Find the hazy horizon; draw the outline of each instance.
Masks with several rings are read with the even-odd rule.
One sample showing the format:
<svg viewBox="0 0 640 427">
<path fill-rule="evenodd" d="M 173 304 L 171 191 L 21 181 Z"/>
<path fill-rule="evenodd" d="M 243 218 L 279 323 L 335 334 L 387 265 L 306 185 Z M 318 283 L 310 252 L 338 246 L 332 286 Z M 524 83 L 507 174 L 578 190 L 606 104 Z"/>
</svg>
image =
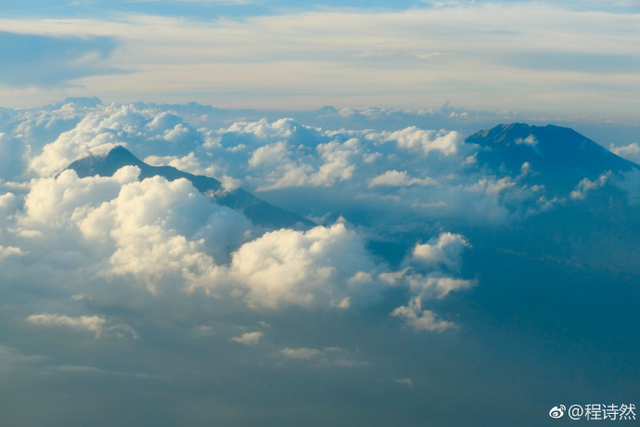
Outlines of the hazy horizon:
<svg viewBox="0 0 640 427">
<path fill-rule="evenodd" d="M 382 2 L 331 2 L 166 0 L 154 1 L 41 0 L 3 5 L 4 15 L 0 22 L 4 65 L 0 75 L 0 94 L 6 107 L 38 106 L 70 96 L 97 95 L 109 102 L 124 103 L 142 101 L 180 103 L 195 101 L 224 108 L 314 109 L 324 105 L 351 107 L 435 108 L 447 102 L 474 110 L 505 111 L 567 119 L 578 117 L 638 122 L 638 44 L 639 6 L 636 1 L 542 2 L 518 1 L 472 1 L 452 2 L 406 1 L 389 4 Z"/>
</svg>

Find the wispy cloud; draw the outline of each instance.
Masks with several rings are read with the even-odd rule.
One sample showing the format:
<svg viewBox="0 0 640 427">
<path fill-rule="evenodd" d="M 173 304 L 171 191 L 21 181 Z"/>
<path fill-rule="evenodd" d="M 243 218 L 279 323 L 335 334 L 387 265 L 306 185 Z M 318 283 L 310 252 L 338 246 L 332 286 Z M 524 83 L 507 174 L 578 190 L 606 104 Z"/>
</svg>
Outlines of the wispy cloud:
<svg viewBox="0 0 640 427">
<path fill-rule="evenodd" d="M 63 327 L 79 331 L 90 332 L 94 334 L 97 339 L 106 336 L 126 337 L 127 336 L 137 338 L 137 334 L 128 325 L 120 324 L 109 326 L 105 318 L 97 315 L 85 316 L 78 316 L 76 317 L 64 315 L 43 313 L 45 314 L 34 314 L 27 317 L 26 321 L 35 325 L 49 326 L 54 327 Z"/>
<path fill-rule="evenodd" d="M 115 19 L 35 20 L 0 20 L 5 31 L 63 36 L 118 38 L 121 47 L 101 55 L 110 69 L 133 69 L 136 73 L 93 76 L 101 73 L 67 74 L 66 78 L 99 95 L 120 98 L 124 95 L 148 99 L 168 96 L 176 100 L 213 96 L 226 106 L 263 105 L 297 107 L 336 103 L 423 106 L 426 100 L 440 104 L 447 100 L 470 107 L 558 111 L 568 109 L 583 113 L 592 113 L 597 99 L 598 111 L 604 109 L 626 116 L 640 88 L 634 70 L 638 62 L 637 47 L 640 41 L 635 29 L 640 24 L 638 15 L 600 11 L 588 13 L 555 4 L 477 2 L 451 5 L 447 7 L 389 11 L 329 10 L 247 17 L 242 19 L 220 18 L 207 22 L 178 18 L 128 14 Z"/>
<path fill-rule="evenodd" d="M 0 85 L 23 87 L 31 86 L 52 87 L 71 84 L 73 80 L 89 76 L 119 73 L 124 72 L 117 66 L 107 64 L 109 58 L 118 44 L 113 37 L 74 36 L 27 34 L 0 32 L 0 55 L 3 64 L 0 70 Z"/>
<path fill-rule="evenodd" d="M 127 3 L 193 3 L 205 5 L 244 5 L 256 3 L 260 2 L 260 0 L 126 0 Z"/>
</svg>

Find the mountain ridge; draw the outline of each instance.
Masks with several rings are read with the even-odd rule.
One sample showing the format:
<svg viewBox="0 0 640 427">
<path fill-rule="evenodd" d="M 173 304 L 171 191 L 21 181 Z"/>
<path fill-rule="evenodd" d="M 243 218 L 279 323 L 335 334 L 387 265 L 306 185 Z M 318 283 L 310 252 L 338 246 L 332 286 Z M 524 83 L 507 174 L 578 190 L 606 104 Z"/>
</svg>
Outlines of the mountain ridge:
<svg viewBox="0 0 640 427">
<path fill-rule="evenodd" d="M 524 164 L 527 163 L 532 171 L 538 174 L 537 179 L 542 184 L 558 192 L 565 193 L 573 188 L 584 178 L 593 180 L 608 172 L 626 172 L 634 169 L 640 170 L 639 165 L 616 155 L 594 141 L 570 128 L 553 125 L 534 126 L 523 123 L 507 123 L 474 133 L 465 139 L 466 143 L 479 145 L 478 162 L 496 171 L 506 171 L 515 176 L 521 173 Z"/>
<path fill-rule="evenodd" d="M 139 180 L 155 176 L 161 176 L 171 181 L 182 178 L 190 181 L 195 188 L 204 195 L 219 204 L 241 212 L 247 216 L 254 224 L 271 228 L 285 228 L 289 227 L 300 228 L 309 228 L 315 226 L 315 223 L 300 215 L 273 205 L 240 188 L 229 191 L 224 191 L 222 183 L 214 178 L 187 173 L 171 166 L 152 166 L 139 159 L 124 146 L 118 145 L 104 155 L 89 154 L 74 161 L 66 169 L 75 171 L 79 177 L 100 176 L 113 176 L 117 170 L 125 166 L 137 166 L 141 170 Z"/>
</svg>

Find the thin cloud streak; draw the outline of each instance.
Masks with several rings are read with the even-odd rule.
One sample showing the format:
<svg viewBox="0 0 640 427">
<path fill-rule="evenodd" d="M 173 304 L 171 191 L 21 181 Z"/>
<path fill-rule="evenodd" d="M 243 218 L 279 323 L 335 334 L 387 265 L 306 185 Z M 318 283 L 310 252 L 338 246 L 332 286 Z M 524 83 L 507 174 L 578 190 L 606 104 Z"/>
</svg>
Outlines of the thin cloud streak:
<svg viewBox="0 0 640 427">
<path fill-rule="evenodd" d="M 571 110 L 586 114 L 601 112 L 630 116 L 628 105 L 635 103 L 640 91 L 640 81 L 630 65 L 639 61 L 637 51 L 640 38 L 635 30 L 640 23 L 639 15 L 602 12 L 582 12 L 549 5 L 517 3 L 513 4 L 470 4 L 390 12 L 328 11 L 250 17 L 242 19 L 220 18 L 211 22 L 195 22 L 187 19 L 144 15 L 128 15 L 109 20 L 0 20 L 5 31 L 63 36 L 116 37 L 121 44 L 108 61 L 109 66 L 133 68 L 134 74 L 90 76 L 74 80 L 81 88 L 68 90 L 94 93 L 108 100 L 129 102 L 137 99 L 186 101 L 194 100 L 230 107 L 315 108 L 326 103 L 414 107 L 442 103 L 447 100 L 473 108 L 510 109 L 553 112 Z M 581 66 L 592 60 L 606 57 L 620 58 L 603 68 Z M 15 93 L 1 91 L 10 101 Z M 51 92 L 39 91 L 44 97 Z"/>
</svg>

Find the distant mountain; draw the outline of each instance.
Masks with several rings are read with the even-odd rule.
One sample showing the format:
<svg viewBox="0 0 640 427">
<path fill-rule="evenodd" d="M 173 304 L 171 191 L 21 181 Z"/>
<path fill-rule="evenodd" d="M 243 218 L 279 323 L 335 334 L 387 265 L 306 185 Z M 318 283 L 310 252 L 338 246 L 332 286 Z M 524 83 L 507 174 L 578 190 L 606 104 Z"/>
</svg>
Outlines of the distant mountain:
<svg viewBox="0 0 640 427">
<path fill-rule="evenodd" d="M 468 137 L 466 143 L 478 144 L 482 148 L 478 155 L 478 162 L 496 171 L 508 172 L 511 176 L 520 174 L 522 166 L 525 162 L 529 163 L 532 173 L 528 179 L 533 183 L 542 184 L 553 192 L 566 193 L 570 191 L 584 178 L 594 180 L 607 171 L 624 172 L 633 169 L 640 169 L 638 165 L 614 154 L 590 139 L 569 128 L 551 125 L 543 126 L 532 126 L 521 123 L 499 125 L 491 129 L 478 132 Z"/>
<path fill-rule="evenodd" d="M 155 176 L 161 176 L 171 181 L 181 178 L 188 179 L 197 190 L 217 203 L 241 212 L 247 216 L 254 224 L 270 228 L 284 228 L 299 227 L 306 228 L 314 226 L 313 222 L 293 212 L 285 210 L 270 204 L 241 189 L 225 192 L 220 181 L 210 177 L 195 175 L 181 171 L 171 166 L 150 166 L 139 159 L 124 147 L 119 146 L 114 148 L 105 155 L 88 155 L 73 162 L 67 168 L 76 172 L 79 177 L 98 176 L 112 176 L 116 171 L 125 166 L 138 166 L 141 171 L 139 179 L 143 179 Z"/>
<path fill-rule="evenodd" d="M 617 156 L 590 139 L 569 128 L 554 126 L 532 126 L 520 123 L 500 125 L 471 135 L 466 141 L 481 146 L 478 156 L 479 164 L 495 171 L 497 176 L 520 176 L 523 163 L 529 162 L 531 171 L 518 179 L 529 185 L 544 185 L 548 200 L 557 195 L 560 201 L 551 209 L 523 219 L 502 233 L 481 230 L 467 229 L 463 231 L 475 243 L 475 247 L 487 251 L 489 247 L 518 254 L 528 258 L 549 259 L 583 268 L 614 269 L 635 274 L 640 273 L 640 253 L 637 248 L 640 237 L 640 217 L 638 213 L 638 206 L 630 204 L 628 194 L 615 185 L 623 173 L 640 169 L 639 165 Z M 602 174 L 609 172 L 613 175 L 605 184 L 590 191 L 585 199 L 571 200 L 571 193 L 585 177 L 595 182 Z"/>
</svg>

